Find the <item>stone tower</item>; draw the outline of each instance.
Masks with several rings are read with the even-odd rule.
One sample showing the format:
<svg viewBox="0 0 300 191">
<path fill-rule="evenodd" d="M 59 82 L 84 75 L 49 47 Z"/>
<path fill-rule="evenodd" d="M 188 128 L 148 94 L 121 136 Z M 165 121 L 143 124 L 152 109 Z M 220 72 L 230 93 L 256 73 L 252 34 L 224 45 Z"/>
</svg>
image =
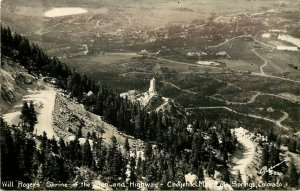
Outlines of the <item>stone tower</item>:
<svg viewBox="0 0 300 191">
<path fill-rule="evenodd" d="M 157 94 L 155 84 L 155 78 L 153 77 L 150 82 L 150 87 L 148 91 L 148 92 L 153 94 Z"/>
</svg>

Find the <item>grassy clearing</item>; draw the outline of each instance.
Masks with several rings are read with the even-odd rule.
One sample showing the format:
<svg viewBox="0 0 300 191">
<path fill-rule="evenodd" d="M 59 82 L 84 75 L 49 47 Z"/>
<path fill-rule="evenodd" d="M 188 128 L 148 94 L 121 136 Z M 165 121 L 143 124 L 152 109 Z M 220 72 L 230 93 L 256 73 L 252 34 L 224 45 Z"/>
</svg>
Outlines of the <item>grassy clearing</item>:
<svg viewBox="0 0 300 191">
<path fill-rule="evenodd" d="M 300 95 L 300 91 L 299 84 L 291 82 L 284 81 L 279 79 L 272 79 L 264 77 L 248 75 L 244 74 L 210 74 L 209 76 L 213 77 L 217 77 L 219 79 L 233 84 L 239 87 L 241 87 L 246 91 L 256 91 L 260 92 L 277 94 L 285 92 L 289 92 L 292 94 L 296 95 Z"/>
<path fill-rule="evenodd" d="M 232 86 L 229 86 L 225 88 L 220 90 L 215 98 L 216 97 L 232 102 L 239 102 L 243 103 L 244 102 L 248 102 L 255 93 L 248 91 L 244 91 Z"/>
<path fill-rule="evenodd" d="M 299 52 L 279 51 L 260 51 L 258 52 L 262 54 L 262 56 L 266 58 L 268 62 L 268 64 L 264 69 L 264 71 L 268 74 L 278 75 L 282 75 L 288 78 L 299 80 L 300 78 L 300 66 L 299 59 L 300 61 L 300 56 Z"/>
<path fill-rule="evenodd" d="M 134 56 L 122 55 L 109 55 L 97 54 L 95 55 L 90 55 L 73 57 L 63 60 L 64 61 L 69 64 L 76 68 L 82 69 L 86 69 L 88 71 L 96 71 L 100 70 L 101 72 L 103 66 L 109 65 L 117 63 L 123 63 L 130 62 L 131 59 L 135 57 Z"/>
<path fill-rule="evenodd" d="M 257 64 L 252 63 L 244 61 L 245 60 L 237 60 L 221 59 L 223 60 L 218 60 L 216 61 L 224 62 L 226 64 L 226 68 L 238 70 L 244 71 L 259 72 L 260 72 L 259 69 L 259 65 Z"/>
<path fill-rule="evenodd" d="M 245 63 L 244 64 L 248 63 L 249 67 L 253 64 L 254 65 L 260 65 L 262 61 L 261 60 L 261 59 L 254 54 L 251 50 L 254 48 L 252 44 L 250 44 L 254 42 L 243 38 L 238 38 L 236 39 L 231 41 L 220 46 L 215 48 L 211 48 L 211 50 L 218 52 L 219 51 L 226 51 L 230 57 L 229 61 L 230 60 L 238 61 L 241 60 Z"/>
</svg>

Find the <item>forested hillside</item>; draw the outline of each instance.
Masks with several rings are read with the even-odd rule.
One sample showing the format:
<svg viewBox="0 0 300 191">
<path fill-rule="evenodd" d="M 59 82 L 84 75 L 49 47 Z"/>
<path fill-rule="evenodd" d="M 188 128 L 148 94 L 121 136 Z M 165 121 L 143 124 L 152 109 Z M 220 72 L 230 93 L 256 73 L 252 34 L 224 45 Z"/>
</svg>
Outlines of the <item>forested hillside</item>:
<svg viewBox="0 0 300 191">
<path fill-rule="evenodd" d="M 172 189 L 177 185 L 167 186 L 168 181 L 185 183 L 185 175 L 189 173 L 196 175 L 200 182 L 208 177 L 229 183 L 234 180 L 240 181 L 240 177 L 232 176 L 229 170 L 229 159 L 237 147 L 237 140 L 231 129 L 231 125 L 224 121 L 212 121 L 205 118 L 194 120 L 184 116 L 173 118 L 162 112 L 157 111 L 147 112 L 136 102 L 132 102 L 128 99 L 120 97 L 119 93 L 111 88 L 77 72 L 55 58 L 50 58 L 35 44 L 31 44 L 28 39 L 16 33 L 12 34 L 9 28 L 1 27 L 1 51 L 2 55 L 25 67 L 30 75 L 52 77 L 56 79 L 56 87 L 64 90 L 70 95 L 70 99 L 75 99 L 79 104 L 83 104 L 85 109 L 97 115 L 101 116 L 104 121 L 115 126 L 120 131 L 146 142 L 143 156 L 131 155 L 132 150 L 127 141 L 122 145 L 118 145 L 115 137 L 111 137 L 111 143 L 107 148 L 103 143 L 102 137 L 90 132 L 84 145 L 79 144 L 79 138 L 83 137 L 81 130 L 77 131 L 75 140 L 66 142 L 62 139 L 48 139 L 46 135 L 38 136 L 33 132 L 33 128 L 37 122 L 36 113 L 33 104 L 24 102 L 21 113 L 21 122 L 19 126 L 9 126 L 1 117 L 1 181 L 21 181 L 25 183 L 36 183 L 35 187 L 42 188 L 47 187 L 47 182 L 60 183 L 55 188 L 64 189 L 69 188 L 92 189 L 92 180 L 99 179 L 115 189 L 137 189 L 137 185 L 129 184 L 133 182 L 153 183 L 149 188 L 159 187 L 163 189 Z M 188 189 L 198 189 L 203 186 L 195 186 Z M 272 147 L 267 153 L 275 151 Z M 215 177 L 215 172 L 219 172 L 219 176 Z M 91 91 L 93 96 L 86 96 Z M 293 174 L 298 177 L 297 170 Z"/>
</svg>

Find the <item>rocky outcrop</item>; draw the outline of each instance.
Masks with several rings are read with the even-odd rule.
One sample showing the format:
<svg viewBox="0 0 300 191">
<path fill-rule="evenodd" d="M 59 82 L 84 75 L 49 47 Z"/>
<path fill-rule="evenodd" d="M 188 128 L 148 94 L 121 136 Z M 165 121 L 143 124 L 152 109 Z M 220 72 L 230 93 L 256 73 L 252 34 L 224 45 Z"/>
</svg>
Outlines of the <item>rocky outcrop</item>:
<svg viewBox="0 0 300 191">
<path fill-rule="evenodd" d="M 23 67 L 9 59 L 4 57 L 1 62 L 0 76 L 1 84 L 1 89 L 0 108 L 2 112 L 9 108 L 13 104 L 20 100 L 25 93 L 26 93 L 26 89 L 30 86 L 33 85 L 36 80 L 36 78 L 28 73 Z"/>
</svg>

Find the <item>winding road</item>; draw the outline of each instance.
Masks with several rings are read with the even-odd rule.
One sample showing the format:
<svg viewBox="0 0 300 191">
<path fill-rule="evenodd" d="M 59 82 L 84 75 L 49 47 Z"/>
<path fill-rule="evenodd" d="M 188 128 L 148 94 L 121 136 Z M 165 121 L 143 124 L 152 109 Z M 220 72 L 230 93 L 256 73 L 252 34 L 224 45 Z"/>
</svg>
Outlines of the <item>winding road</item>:
<svg viewBox="0 0 300 191">
<path fill-rule="evenodd" d="M 285 130 L 289 130 L 289 128 L 288 127 L 281 124 L 281 122 L 288 118 L 288 113 L 281 111 L 283 114 L 283 115 L 280 119 L 276 120 L 271 119 L 266 117 L 263 117 L 251 114 L 246 114 L 238 112 L 228 107 L 224 106 L 214 106 L 212 107 L 198 107 L 186 108 L 186 110 L 190 110 L 205 109 L 224 109 L 231 112 L 241 115 L 247 116 L 252 118 L 261 119 L 267 121 L 268 121 L 275 124 L 279 127 Z"/>
<path fill-rule="evenodd" d="M 254 103 L 257 97 L 265 95 L 267 96 L 271 96 L 286 100 L 291 102 L 295 103 L 296 101 L 290 98 L 275 94 L 266 93 L 258 92 L 254 92 L 257 94 L 252 95 L 248 101 L 246 102 L 236 102 L 225 100 L 226 99 L 217 98 L 213 96 L 209 96 L 210 98 L 220 101 L 225 102 L 226 105 L 245 105 L 249 104 Z"/>
<path fill-rule="evenodd" d="M 38 116 L 37 114 L 38 123 L 36 124 L 34 128 L 34 132 L 38 135 L 43 135 L 43 132 L 46 132 L 49 139 L 51 139 L 56 136 L 56 135 L 53 129 L 53 120 L 52 113 L 54 109 L 56 95 L 56 91 L 51 87 L 46 86 L 46 89 L 44 90 L 33 91 L 31 92 L 22 99 L 25 101 L 33 101 L 34 103 L 39 105 L 40 109 Z"/>
<path fill-rule="evenodd" d="M 246 184 L 248 179 L 248 175 L 252 173 L 248 172 L 247 171 L 248 167 L 253 160 L 255 156 L 255 150 L 256 146 L 252 140 L 251 141 L 251 136 L 249 133 L 249 131 L 241 127 L 239 128 L 237 128 L 233 129 L 239 143 L 242 144 L 245 150 L 243 153 L 242 158 L 243 159 L 239 159 L 233 166 L 232 171 L 233 174 L 237 175 L 239 170 L 243 183 Z"/>
<path fill-rule="evenodd" d="M 224 42 L 217 45 L 209 46 L 207 47 L 210 48 L 215 48 L 223 45 L 233 40 L 243 37 L 247 37 L 249 35 L 243 35 L 239 36 L 228 39 Z"/>
<path fill-rule="evenodd" d="M 269 74 L 256 73 L 252 72 L 251 75 L 265 77 L 278 79 L 282 80 L 296 83 L 300 84 L 300 81 L 295 80 L 287 78 L 285 78 L 277 76 L 267 75 Z"/>
<path fill-rule="evenodd" d="M 128 75 L 134 74 L 138 74 L 149 75 L 154 73 L 143 72 L 135 71 L 132 72 L 122 73 L 118 75 L 125 77 Z"/>
<path fill-rule="evenodd" d="M 37 123 L 34 127 L 34 132 L 32 133 L 39 135 L 43 135 L 43 132 L 46 132 L 49 139 L 52 139 L 53 137 L 57 138 L 57 137 L 53 129 L 53 119 L 52 114 L 54 109 L 56 96 L 56 92 L 54 88 L 47 84 L 42 81 L 46 78 L 42 78 L 36 83 L 42 85 L 46 89 L 40 90 L 28 90 L 28 94 L 23 96 L 22 101 L 26 101 L 30 102 L 31 100 L 34 104 L 37 112 Z M 18 111 L 11 113 L 5 114 L 4 117 L 8 122 L 8 124 L 18 124 L 15 122 L 19 122 L 18 118 L 21 114 L 20 110 L 22 109 L 20 108 L 19 107 Z M 16 107 L 17 109 L 17 106 L 13 106 Z"/>
<path fill-rule="evenodd" d="M 264 72 L 263 68 L 267 66 L 268 65 L 268 61 L 266 59 L 256 52 L 256 49 L 258 48 L 254 48 L 253 50 L 252 48 L 252 52 L 264 62 L 260 67 L 260 69 L 259 67 L 260 73 L 258 73 L 252 72 L 251 75 L 261 76 L 265 77 L 274 78 L 286 81 L 294 82 L 295 83 L 299 83 L 300 85 L 300 81 L 295 80 L 287 78 L 285 78 L 278 76 L 269 75 Z M 275 47 L 271 45 L 261 42 L 254 38 L 253 38 L 255 42 L 257 42 L 272 49 L 276 48 Z"/>
<path fill-rule="evenodd" d="M 273 49 L 277 48 L 274 46 L 260 41 L 255 38 L 253 38 L 254 41 L 260 44 L 268 47 L 272 49 Z"/>
<path fill-rule="evenodd" d="M 185 89 L 183 89 L 171 82 L 164 81 L 160 81 L 161 83 L 169 85 L 175 88 L 176 89 L 180 90 L 187 93 L 196 95 L 197 94 L 199 93 L 195 92 Z"/>
<path fill-rule="evenodd" d="M 229 101 L 219 98 L 213 97 L 215 96 L 210 96 L 210 98 L 220 101 L 226 102 L 224 103 L 227 105 L 246 105 L 252 103 L 254 103 L 257 97 L 263 94 L 259 92 L 258 91 L 255 95 L 251 96 L 251 98 L 246 102 L 233 102 Z"/>
<path fill-rule="evenodd" d="M 255 51 L 257 49 L 252 49 L 252 52 L 257 56 L 265 62 L 260 66 L 260 68 L 259 69 L 261 74 L 264 75 L 266 75 L 263 69 L 263 68 L 267 66 L 268 63 L 267 60 L 260 55 Z"/>
<path fill-rule="evenodd" d="M 288 127 L 281 124 L 281 123 L 289 117 L 289 114 L 287 112 L 283 111 L 280 111 L 284 114 L 283 115 L 280 119 L 276 120 L 265 117 L 255 115 L 251 114 L 246 114 L 238 112 L 228 107 L 224 106 L 214 106 L 212 107 L 198 107 L 186 108 L 186 110 L 205 109 L 224 109 L 231 112 L 241 115 L 247 116 L 253 118 L 265 120 L 275 124 L 279 127 L 286 130 L 290 129 Z M 224 101 L 226 105 L 245 105 L 250 104 L 255 102 L 257 97 L 263 95 L 272 96 L 287 100 L 293 102 L 295 101 L 290 99 L 289 98 L 274 94 L 258 92 L 255 92 L 255 94 L 251 96 L 251 98 L 246 102 L 233 102 L 218 98 L 212 96 L 208 96 L 211 98 L 220 101 Z M 164 81 L 160 81 L 160 82 L 171 86 L 175 88 L 184 92 L 196 95 L 198 93 L 189 90 L 183 89 L 171 82 Z"/>
</svg>

